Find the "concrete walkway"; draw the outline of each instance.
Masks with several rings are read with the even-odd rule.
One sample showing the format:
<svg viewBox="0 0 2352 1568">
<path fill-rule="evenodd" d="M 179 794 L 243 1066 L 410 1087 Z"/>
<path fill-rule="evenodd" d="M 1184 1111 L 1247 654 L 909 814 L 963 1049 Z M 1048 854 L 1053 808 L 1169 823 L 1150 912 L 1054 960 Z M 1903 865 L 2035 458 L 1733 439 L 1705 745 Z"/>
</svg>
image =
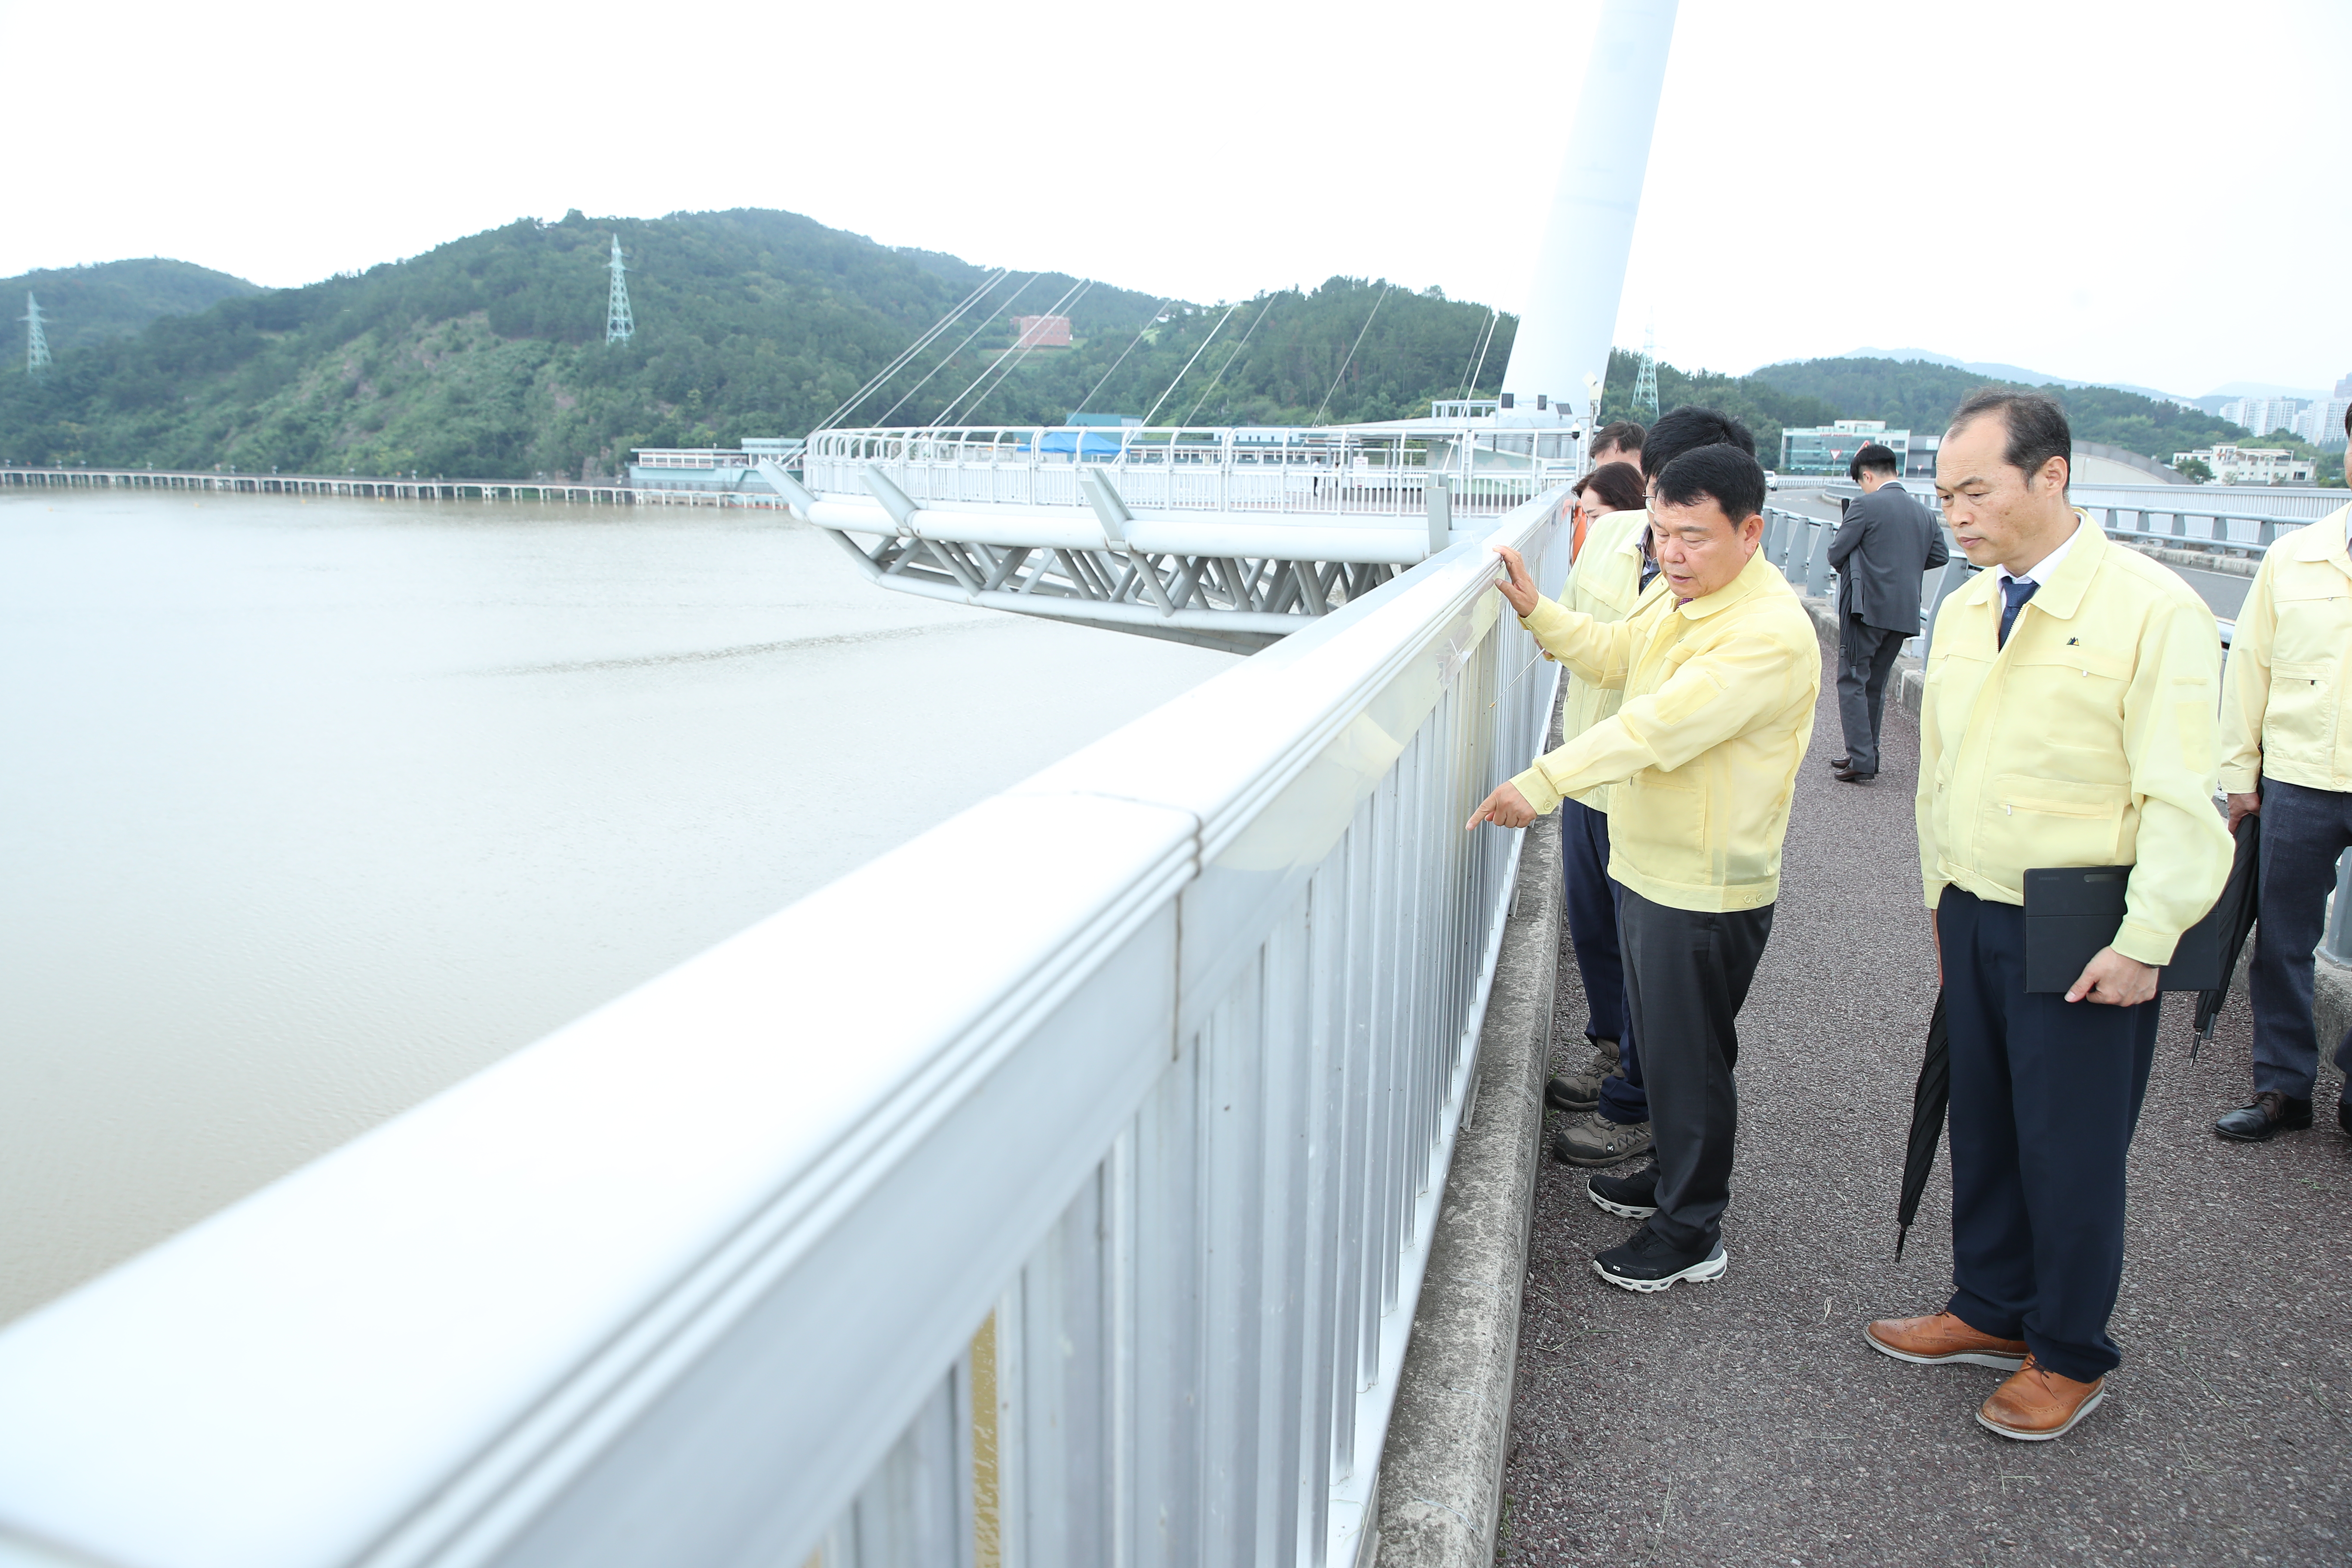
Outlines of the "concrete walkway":
<svg viewBox="0 0 2352 1568">
<path fill-rule="evenodd" d="M 1903 1140 L 1936 982 L 1911 825 L 1916 727 L 1890 705 L 1882 778 L 1867 787 L 1835 784 L 1826 763 L 1841 751 L 1827 668 L 1823 696 L 1797 797 L 1772 941 L 1741 1020 L 1741 1141 L 1726 1235 L 1731 1267 L 1725 1282 L 1640 1298 L 1601 1284 L 1588 1260 L 1631 1229 L 1586 1201 L 1580 1172 L 1543 1160 L 1522 1326 L 1499 1562 L 1538 1564 L 2343 1563 L 2352 1557 L 2352 1148 L 2333 1124 L 2336 1076 L 2323 1072 L 2320 1128 L 2260 1146 L 2224 1145 L 2208 1131 L 2214 1115 L 2245 1097 L 2251 1034 L 2242 990 L 2200 1061 L 2188 1060 L 2189 997 L 2170 998 L 2133 1160 L 2126 1275 L 2113 1331 L 2126 1357 L 2100 1411 L 2064 1440 L 2027 1446 L 1990 1436 L 1971 1417 L 1999 1373 L 1899 1364 L 1866 1348 L 1860 1330 L 1868 1318 L 1938 1310 L 1950 1289 L 1949 1184 L 1943 1156 L 1901 1264 L 1892 1258 Z M 1563 930 L 1555 1040 L 1559 1060 L 1582 1059 L 1583 1001 Z"/>
</svg>

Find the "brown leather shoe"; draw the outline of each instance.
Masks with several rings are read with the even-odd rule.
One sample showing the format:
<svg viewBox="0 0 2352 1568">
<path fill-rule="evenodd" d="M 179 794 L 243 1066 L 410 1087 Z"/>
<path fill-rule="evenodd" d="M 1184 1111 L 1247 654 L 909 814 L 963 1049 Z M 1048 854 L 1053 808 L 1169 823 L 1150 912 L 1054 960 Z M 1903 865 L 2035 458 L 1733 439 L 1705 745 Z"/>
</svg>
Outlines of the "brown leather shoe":
<svg viewBox="0 0 2352 1568">
<path fill-rule="evenodd" d="M 1996 1389 L 1980 1408 L 1977 1419 L 1986 1428 L 2000 1436 L 2022 1441 L 2042 1441 L 2055 1438 L 2069 1431 L 2102 1402 L 2105 1378 L 2087 1382 L 2075 1381 L 2040 1366 L 2030 1354 L 2021 1367 Z"/>
<path fill-rule="evenodd" d="M 1948 1310 L 1929 1316 L 1873 1321 L 1865 1327 L 1865 1336 L 1874 1348 L 1895 1359 L 1920 1364 L 1968 1363 L 2013 1373 L 2030 1357 L 2023 1341 L 2001 1339 L 1980 1332 Z"/>
<path fill-rule="evenodd" d="M 1849 767 L 1836 771 L 1832 776 L 1839 781 L 1853 784 L 1859 784 L 1874 780 L 1876 772 L 1865 773 L 1857 772 Z"/>
</svg>

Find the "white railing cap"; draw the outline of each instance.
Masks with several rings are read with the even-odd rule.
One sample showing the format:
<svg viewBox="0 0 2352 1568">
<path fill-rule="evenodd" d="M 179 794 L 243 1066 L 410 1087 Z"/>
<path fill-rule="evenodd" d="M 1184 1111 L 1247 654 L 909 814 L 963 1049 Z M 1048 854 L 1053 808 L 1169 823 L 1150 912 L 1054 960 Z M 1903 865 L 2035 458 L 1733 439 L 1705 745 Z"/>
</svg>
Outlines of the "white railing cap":
<svg viewBox="0 0 2352 1568">
<path fill-rule="evenodd" d="M 1118 909 L 1161 901 L 1193 868 L 1194 825 L 1186 815 L 1127 800 L 1031 795 L 993 798 L 17 1322 L 0 1335 L 0 1531 L 135 1568 L 312 1568 L 350 1562 L 601 1356 L 758 1210 L 801 1188 L 855 1179 L 855 1149 L 898 1131 L 945 1043 L 982 1037 L 1048 965 L 1066 966 L 1120 924 Z M 1086 853 L 1020 858 L 1017 847 L 1083 842 Z M 818 1213 L 824 1191 L 790 1200 Z"/>
</svg>

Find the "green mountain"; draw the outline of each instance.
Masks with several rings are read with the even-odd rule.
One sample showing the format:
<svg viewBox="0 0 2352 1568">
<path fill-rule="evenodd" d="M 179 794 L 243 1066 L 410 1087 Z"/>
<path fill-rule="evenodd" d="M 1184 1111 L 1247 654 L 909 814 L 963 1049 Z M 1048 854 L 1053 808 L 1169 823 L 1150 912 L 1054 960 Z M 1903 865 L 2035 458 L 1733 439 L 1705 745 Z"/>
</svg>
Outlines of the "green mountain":
<svg viewBox="0 0 2352 1568">
<path fill-rule="evenodd" d="M 1498 385 L 1516 321 L 1480 307 L 1349 278 L 1208 308 L 1051 273 L 994 272 L 948 256 L 887 247 L 779 211 L 740 210 L 641 220 L 521 220 L 364 273 L 221 300 L 200 313 L 156 320 L 132 337 L 75 345 L 40 376 L 0 361 L 0 457 L 25 461 L 507 478 L 614 471 L 634 446 L 731 445 L 747 436 L 799 435 L 823 422 L 967 296 L 982 291 L 976 308 L 841 418 L 840 423 L 1057 423 L 1074 409 L 1207 423 L 1352 420 L 1425 413 L 1431 397 L 1461 395 L 1486 350 L 1477 389 Z M 625 343 L 604 342 L 609 244 L 616 234 L 625 253 L 636 333 Z M 1013 353 L 1015 314 L 1069 316 L 1073 345 Z"/>
<path fill-rule="evenodd" d="M 1716 409 L 1740 420 L 1756 437 L 1758 458 L 1768 468 L 1777 465 L 1783 426 L 1808 426 L 1830 423 L 1841 416 L 1822 398 L 1782 389 L 1753 376 L 1736 377 L 1703 370 L 1685 372 L 1662 362 L 1656 366 L 1660 413 L 1692 404 Z M 1633 407 L 1632 395 L 1638 378 L 1639 356 L 1624 349 L 1613 349 L 1606 375 L 1602 405 L 1603 420 L 1629 419 L 1646 421 L 1647 414 Z"/>
<path fill-rule="evenodd" d="M 1836 418 L 1883 419 L 1892 426 L 1941 432 L 1958 403 L 1978 387 L 2023 384 L 1994 381 L 1969 370 L 1916 360 L 1836 358 L 1769 365 L 1746 378 L 1821 400 L 1835 409 Z M 2077 440 L 2106 443 L 2168 463 L 2174 452 L 2247 437 L 2244 429 L 2200 411 L 2108 387 L 2053 384 L 2039 387 L 2063 403 Z"/>
<path fill-rule="evenodd" d="M 225 273 L 182 261 L 157 258 L 127 259 L 68 268 L 37 270 L 0 280 L 0 301 L 12 320 L 22 315 L 22 300 L 28 290 L 38 297 L 46 341 L 54 355 L 61 355 L 114 337 L 134 333 L 162 317 L 198 313 L 222 300 L 260 292 L 259 286 Z M 16 359 L 22 364 L 21 336 Z"/>
</svg>

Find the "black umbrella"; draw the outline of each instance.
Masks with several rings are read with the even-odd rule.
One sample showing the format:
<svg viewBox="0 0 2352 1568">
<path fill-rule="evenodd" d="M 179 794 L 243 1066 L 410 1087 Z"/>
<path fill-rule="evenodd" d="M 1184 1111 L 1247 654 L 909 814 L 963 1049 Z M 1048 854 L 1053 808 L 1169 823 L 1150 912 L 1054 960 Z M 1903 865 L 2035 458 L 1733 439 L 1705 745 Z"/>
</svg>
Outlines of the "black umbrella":
<svg viewBox="0 0 2352 1568">
<path fill-rule="evenodd" d="M 1945 1125 L 1950 1089 L 1949 1048 L 1944 994 L 1939 988 L 1931 1017 L 1921 1070 L 1917 1079 L 1898 1210 L 1898 1236 L 1895 1256 L 1898 1261 L 1935 1161 L 1936 1151 Z"/>
<path fill-rule="evenodd" d="M 2221 980 L 2217 988 L 2199 993 L 2191 1046 L 2191 1058 L 2195 1060 L 2200 1047 L 2210 1038 L 2249 932 L 2255 922 L 2259 900 L 2260 816 L 2251 812 L 2237 824 L 2231 869 L 2216 906 L 2222 948 Z"/>
</svg>

